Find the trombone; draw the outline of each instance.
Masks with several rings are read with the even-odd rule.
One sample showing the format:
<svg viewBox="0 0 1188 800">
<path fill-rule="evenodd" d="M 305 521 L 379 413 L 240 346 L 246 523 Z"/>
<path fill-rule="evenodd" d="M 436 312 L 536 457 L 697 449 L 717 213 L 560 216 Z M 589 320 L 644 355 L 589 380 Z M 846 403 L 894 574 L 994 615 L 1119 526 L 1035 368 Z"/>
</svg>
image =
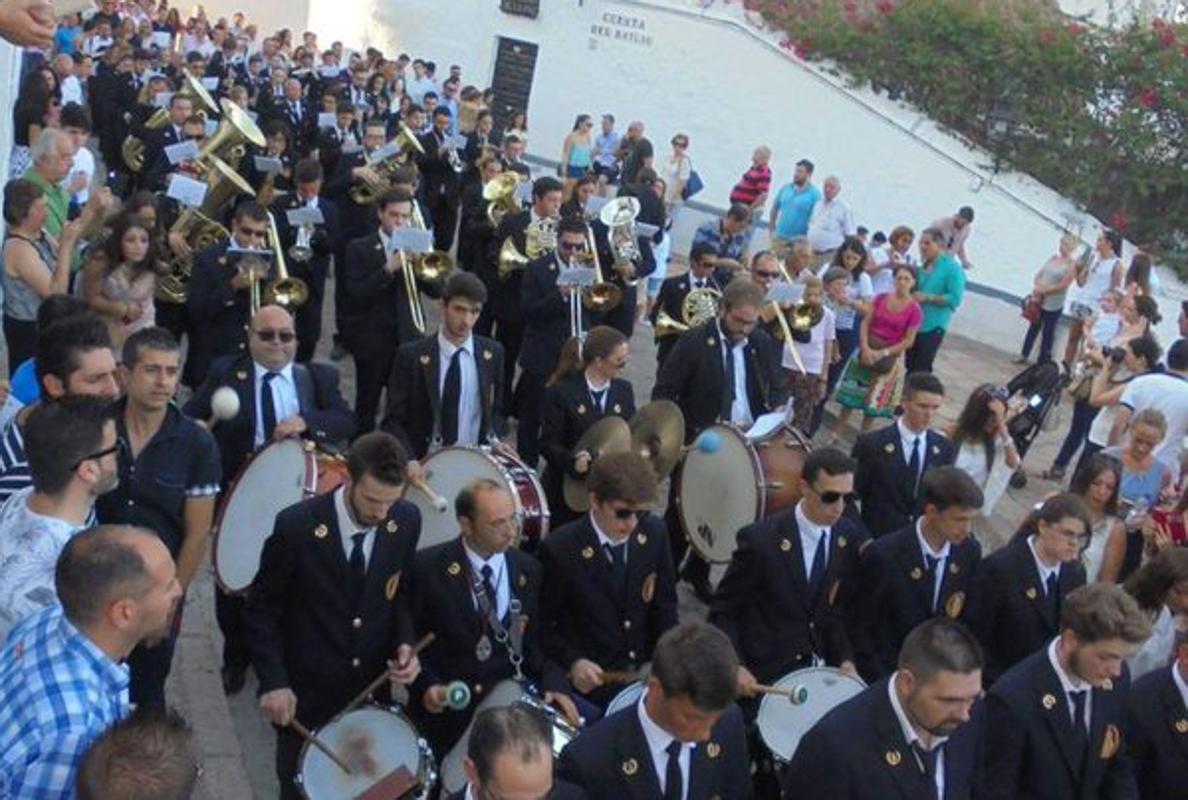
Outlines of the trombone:
<svg viewBox="0 0 1188 800">
<path fill-rule="evenodd" d="M 582 293 L 582 302 L 589 310 L 602 312 L 609 311 L 617 307 L 622 302 L 622 290 L 617 286 L 606 281 L 603 276 L 595 236 L 592 228 L 587 222 L 586 226 L 586 244 L 589 251 L 587 257 L 592 263 L 595 274 L 595 281 L 588 291 Z"/>
<path fill-rule="evenodd" d="M 402 248 L 395 248 L 391 251 L 385 251 L 389 260 L 393 254 L 399 255 L 400 271 L 408 300 L 412 324 L 417 333 L 423 336 L 426 330 L 424 311 L 421 302 L 419 288 L 414 274 L 412 265 Z M 388 239 L 389 243 L 392 237 Z"/>
<path fill-rule="evenodd" d="M 307 284 L 300 279 L 289 275 L 287 270 L 281 243 L 273 213 L 268 211 L 268 219 L 270 240 L 275 253 L 277 278 L 268 284 L 264 290 L 264 303 L 282 305 L 291 312 L 308 301 L 309 291 Z M 257 281 L 253 281 L 253 314 L 259 309 L 260 295 Z"/>
</svg>

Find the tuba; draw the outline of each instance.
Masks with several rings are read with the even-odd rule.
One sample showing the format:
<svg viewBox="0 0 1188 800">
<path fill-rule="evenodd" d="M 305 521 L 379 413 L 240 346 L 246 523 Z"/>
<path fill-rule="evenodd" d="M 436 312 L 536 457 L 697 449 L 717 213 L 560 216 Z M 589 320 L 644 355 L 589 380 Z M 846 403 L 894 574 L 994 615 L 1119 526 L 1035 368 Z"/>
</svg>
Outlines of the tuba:
<svg viewBox="0 0 1188 800">
<path fill-rule="evenodd" d="M 184 209 L 170 229 L 170 234 L 181 234 L 192 252 L 197 252 L 226 240 L 230 235 L 229 231 L 215 220 L 221 208 L 238 194 L 255 195 L 254 190 L 238 173 L 216 156 L 207 156 L 205 178 L 207 185 L 207 191 L 201 207 Z M 188 284 L 192 269 L 192 258 L 171 254 L 167 261 L 170 268 L 170 273 L 157 281 L 156 297 L 164 302 L 179 304 L 186 302 Z"/>
<path fill-rule="evenodd" d="M 365 160 L 364 166 L 371 168 L 377 172 L 378 181 L 374 183 L 364 180 L 357 181 L 349 188 L 349 198 L 358 205 L 373 205 L 381 193 L 391 185 L 394 171 L 415 155 L 424 155 L 423 146 L 406 124 L 401 123 L 398 135 L 387 144 Z"/>
<path fill-rule="evenodd" d="M 247 142 L 261 148 L 267 144 L 264 135 L 255 122 L 239 106 L 224 97 L 220 102 L 223 116 L 214 134 L 205 141 L 199 151 L 197 162 L 201 167 L 206 168 L 208 158 L 212 156 L 224 161 L 232 161 L 242 158 Z"/>
<path fill-rule="evenodd" d="M 608 227 L 607 237 L 614 260 L 615 266 L 626 264 L 634 265 L 640 259 L 635 223 L 640 211 L 640 203 L 635 197 L 618 197 L 607 202 L 600 211 L 599 218 Z M 634 285 L 639 281 L 633 279 L 623 281 L 628 286 Z"/>
<path fill-rule="evenodd" d="M 489 202 L 486 211 L 487 218 L 493 228 L 497 229 L 507 214 L 517 213 L 520 209 L 520 203 L 516 196 L 517 187 L 521 179 L 518 173 L 511 171 L 499 175 L 493 178 L 484 185 L 482 193 L 483 199 Z"/>
</svg>

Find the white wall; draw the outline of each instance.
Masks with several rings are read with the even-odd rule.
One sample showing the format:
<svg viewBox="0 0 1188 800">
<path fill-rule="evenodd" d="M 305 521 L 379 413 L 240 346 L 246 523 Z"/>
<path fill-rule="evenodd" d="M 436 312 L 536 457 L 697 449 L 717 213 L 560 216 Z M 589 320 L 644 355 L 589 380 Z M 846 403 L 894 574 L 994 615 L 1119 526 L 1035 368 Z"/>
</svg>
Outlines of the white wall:
<svg viewBox="0 0 1188 800">
<path fill-rule="evenodd" d="M 206 10 L 207 16 L 212 22 L 223 16 L 229 20 L 234 11 L 243 10 L 251 22 L 256 22 L 261 38 L 283 28 L 290 28 L 299 42 L 300 33 L 307 29 L 307 25 L 311 0 L 270 0 L 263 2 L 248 0 L 203 0 L 202 4 Z M 325 43 L 327 46 L 331 40 L 327 39 Z"/>
<path fill-rule="evenodd" d="M 466 80 L 485 85 L 491 77 L 497 36 L 519 38 L 541 45 L 529 109 L 531 154 L 556 159 L 576 113 L 614 112 L 621 121 L 642 118 L 660 156 L 668 152 L 670 135 L 681 130 L 691 136 L 691 155 L 707 186 L 699 201 L 722 206 L 757 143 L 773 146 L 777 184 L 788 180 L 795 161 L 804 156 L 816 161 L 818 181 L 836 172 L 860 223 L 874 230 L 905 223 L 918 229 L 965 204 L 975 207 L 977 218 L 968 250 L 976 266 L 969 279 L 999 292 L 1020 296 L 1028 290 L 1035 270 L 1053 252 L 1062 226 L 1081 226 L 1090 240 L 1096 224 L 1068 200 L 1021 174 L 992 175 L 990 156 L 941 131 L 923 115 L 866 91 L 848 91 L 836 80 L 779 48 L 780 33 L 757 30 L 736 4 L 698 0 L 546 0 L 536 20 L 503 14 L 494 0 L 313 0 L 309 24 L 323 36 L 432 58 L 440 64 L 460 63 Z M 1164 274 L 1165 294 L 1185 297 L 1184 288 Z M 1173 335 L 1175 313 L 1166 313 L 1165 336 Z M 1173 312 L 1173 302 L 1164 300 L 1165 311 Z"/>
</svg>

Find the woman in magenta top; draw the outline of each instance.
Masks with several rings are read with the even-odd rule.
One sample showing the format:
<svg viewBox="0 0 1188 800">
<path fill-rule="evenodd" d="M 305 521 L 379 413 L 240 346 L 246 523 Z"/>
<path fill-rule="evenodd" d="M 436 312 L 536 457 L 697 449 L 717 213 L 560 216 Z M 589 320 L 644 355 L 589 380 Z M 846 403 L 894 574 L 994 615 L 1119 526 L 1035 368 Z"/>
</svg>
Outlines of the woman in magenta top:
<svg viewBox="0 0 1188 800">
<path fill-rule="evenodd" d="M 873 300 L 871 312 L 863 318 L 859 333 L 859 348 L 851 357 L 840 380 L 835 398 L 841 407 L 834 432 L 837 437 L 844 431 L 854 410 L 861 410 L 864 416 L 862 429 L 869 429 L 877 417 L 891 418 L 899 401 L 904 375 L 904 353 L 912 347 L 923 318 L 923 310 L 911 296 L 916 280 L 915 269 L 906 263 L 894 267 L 895 292 L 877 295 Z"/>
</svg>

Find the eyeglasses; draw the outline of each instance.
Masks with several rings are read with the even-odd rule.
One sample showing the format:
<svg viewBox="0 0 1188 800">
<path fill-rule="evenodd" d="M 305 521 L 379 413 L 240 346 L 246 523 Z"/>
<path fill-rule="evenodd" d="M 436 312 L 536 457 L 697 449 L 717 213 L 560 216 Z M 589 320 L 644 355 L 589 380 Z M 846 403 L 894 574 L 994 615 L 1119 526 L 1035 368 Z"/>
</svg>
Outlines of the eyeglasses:
<svg viewBox="0 0 1188 800">
<path fill-rule="evenodd" d="M 123 441 L 117 439 L 116 443 L 110 447 L 90 454 L 80 459 L 73 464 L 72 471 L 77 469 L 85 462 L 93 460 L 99 460 L 109 455 L 115 454 L 121 450 L 123 445 Z"/>
<path fill-rule="evenodd" d="M 836 503 L 840 500 L 850 503 L 856 501 L 858 496 L 856 492 L 820 491 L 810 486 L 809 488 L 814 492 L 825 505 L 831 505 Z"/>
<path fill-rule="evenodd" d="M 674 147 L 687 148 L 689 143 L 686 141 L 674 141 L 673 143 Z"/>
<path fill-rule="evenodd" d="M 633 517 L 638 520 L 643 518 L 649 513 L 648 509 L 617 508 L 613 510 L 614 517 L 619 520 L 626 520 Z"/>
<path fill-rule="evenodd" d="M 759 270 L 754 270 L 753 273 L 755 277 L 766 279 L 774 279 L 779 277 L 779 272 L 775 271 Z"/>
<path fill-rule="evenodd" d="M 1088 535 L 1080 531 L 1072 531 L 1062 528 L 1056 529 L 1066 542 L 1080 545 L 1088 541 L 1089 537 Z"/>
<path fill-rule="evenodd" d="M 280 343 L 288 344 L 295 340 L 296 336 L 295 332 L 291 331 L 278 331 L 270 329 L 263 329 L 256 332 L 257 337 L 262 341 L 271 343 L 279 339 Z"/>
</svg>

